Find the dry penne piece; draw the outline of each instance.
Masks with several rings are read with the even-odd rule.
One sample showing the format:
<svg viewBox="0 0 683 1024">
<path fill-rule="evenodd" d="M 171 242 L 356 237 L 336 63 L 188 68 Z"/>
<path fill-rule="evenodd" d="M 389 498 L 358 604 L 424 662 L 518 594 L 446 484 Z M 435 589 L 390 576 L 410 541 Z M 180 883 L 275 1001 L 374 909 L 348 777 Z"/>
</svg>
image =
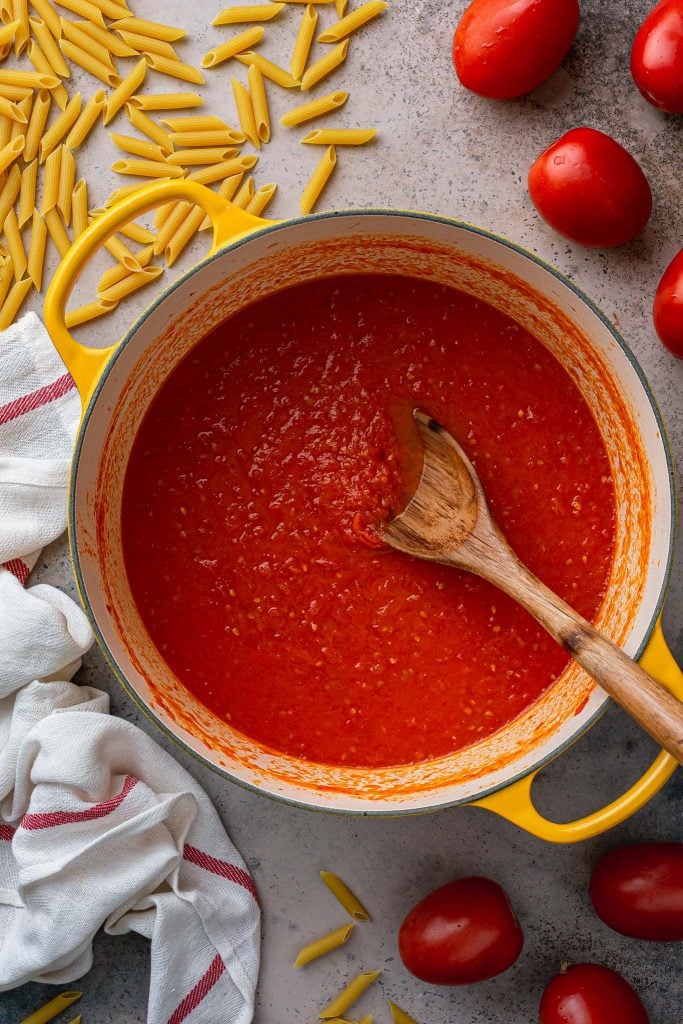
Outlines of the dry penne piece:
<svg viewBox="0 0 683 1024">
<path fill-rule="evenodd" d="M 14 37 L 14 41 L 15 55 L 19 56 L 25 49 L 28 43 L 30 36 L 28 8 L 27 0 L 13 0 L 12 10 L 14 19 L 19 21 Z"/>
<path fill-rule="evenodd" d="M 205 80 L 204 77 L 198 69 L 179 60 L 166 57 L 148 52 L 144 52 L 143 55 L 152 69 L 158 72 L 180 80 L 196 84 L 204 84 Z"/>
<path fill-rule="evenodd" d="M 54 150 L 48 157 L 45 165 L 45 169 L 41 209 L 41 213 L 44 215 L 51 209 L 56 206 L 59 193 L 59 185 L 62 154 L 62 146 Z"/>
<path fill-rule="evenodd" d="M 159 255 L 165 251 L 166 246 L 192 207 L 192 203 L 188 201 L 179 201 L 166 204 L 159 211 L 159 220 L 155 219 L 155 224 L 159 230 L 156 238 L 153 244 L 154 254 Z"/>
<path fill-rule="evenodd" d="M 84 69 L 110 87 L 116 87 L 121 83 L 121 79 L 117 72 L 105 63 L 99 60 L 87 51 L 66 39 L 60 39 L 60 46 L 64 54 Z"/>
<path fill-rule="evenodd" d="M 36 94 L 26 133 L 26 138 L 23 156 L 26 161 L 31 161 L 37 156 L 47 120 L 51 104 L 51 97 L 48 90 L 41 89 Z"/>
<path fill-rule="evenodd" d="M 109 208 L 122 200 L 139 191 L 143 185 L 140 183 L 136 183 L 116 188 L 111 194 L 105 202 L 105 208 Z M 167 182 L 171 180 L 169 177 L 162 179 L 157 179 L 157 182 Z"/>
<path fill-rule="evenodd" d="M 247 206 L 251 201 L 255 194 L 255 188 L 252 176 L 250 176 L 243 181 L 234 198 L 232 201 L 233 205 L 245 210 Z"/>
<path fill-rule="evenodd" d="M 326 871 L 320 871 L 320 878 L 332 894 L 354 920 L 362 922 L 370 922 L 372 918 L 366 909 L 340 877 L 333 873 Z"/>
<path fill-rule="evenodd" d="M 307 215 L 313 210 L 336 166 L 336 154 L 335 147 L 329 146 L 315 169 L 300 199 L 300 211 L 303 215 Z"/>
<path fill-rule="evenodd" d="M 310 0 L 283 0 L 284 3 L 289 4 L 302 4 L 310 2 Z M 321 5 L 328 4 L 333 2 L 333 0 L 315 0 L 316 5 Z"/>
<path fill-rule="evenodd" d="M 284 7 L 284 3 L 262 3 L 237 6 L 221 10 L 211 23 L 214 26 L 228 25 L 258 21 L 269 21 L 276 17 Z"/>
<path fill-rule="evenodd" d="M 126 115 L 132 125 L 159 145 L 165 153 L 169 154 L 174 150 L 168 135 L 163 128 L 150 118 L 141 110 L 129 103 L 126 103 L 125 108 Z"/>
<path fill-rule="evenodd" d="M 69 224 L 71 220 L 73 190 L 75 185 L 76 175 L 76 161 L 71 151 L 65 145 L 62 149 L 62 155 L 60 165 L 60 171 L 57 206 L 61 213 L 65 224 Z"/>
<path fill-rule="evenodd" d="M 83 34 L 89 37 L 93 42 L 97 43 L 114 56 L 124 58 L 138 56 L 137 51 L 129 46 L 118 36 L 106 29 L 87 21 L 82 21 L 73 23 L 75 27 L 81 30 Z"/>
<path fill-rule="evenodd" d="M 237 35 L 213 48 L 204 55 L 201 62 L 202 68 L 208 69 L 220 65 L 245 50 L 250 50 L 262 40 L 266 30 L 260 26 L 256 26 Z"/>
<path fill-rule="evenodd" d="M 19 204 L 18 217 L 18 222 L 20 229 L 32 218 L 36 202 L 36 193 L 38 170 L 38 161 L 35 159 L 25 166 L 21 174 L 21 180 Z"/>
<path fill-rule="evenodd" d="M 131 272 L 138 271 L 142 269 L 135 254 L 114 234 L 107 241 L 103 243 L 104 247 L 115 259 L 123 265 Z"/>
<path fill-rule="evenodd" d="M 111 51 L 80 26 L 84 23 L 73 23 L 62 17 L 61 21 L 62 29 L 62 37 L 89 53 L 98 61 L 115 70 Z"/>
<path fill-rule="evenodd" d="M 0 69 L 0 84 L 5 84 L 11 86 L 16 86 L 31 89 L 40 89 L 44 88 L 51 89 L 56 87 L 60 84 L 60 80 L 54 73 Z"/>
<path fill-rule="evenodd" d="M 27 269 L 27 259 L 20 230 L 18 224 L 17 217 L 14 209 L 11 209 L 5 219 L 3 228 L 8 251 L 12 263 L 15 280 L 18 281 L 22 279 Z"/>
<path fill-rule="evenodd" d="M 130 16 L 130 11 L 126 2 L 116 2 L 116 0 L 91 0 L 102 12 L 106 16 L 111 19 L 120 19 Z"/>
<path fill-rule="evenodd" d="M 26 278 L 22 280 L 15 282 L 11 288 L 7 297 L 0 310 L 0 330 L 5 330 L 13 323 L 21 307 L 33 285 L 30 278 Z"/>
<path fill-rule="evenodd" d="M 382 13 L 389 5 L 383 0 L 370 0 L 327 29 L 319 35 L 317 41 L 321 43 L 337 43 Z"/>
<path fill-rule="evenodd" d="M 147 71 L 147 62 L 142 58 L 108 97 L 103 123 L 107 126 L 116 114 L 138 90 L 144 82 Z"/>
<path fill-rule="evenodd" d="M 390 1000 L 388 1003 L 390 1010 L 393 1024 L 417 1024 L 416 1020 Z"/>
<path fill-rule="evenodd" d="M 257 133 L 252 100 L 249 90 L 237 79 L 233 77 L 231 79 L 232 90 L 241 130 L 247 139 L 256 147 L 260 149 L 260 139 Z"/>
<path fill-rule="evenodd" d="M 205 215 L 201 207 L 194 206 L 184 219 L 170 240 L 164 251 L 165 260 L 168 267 L 173 266 L 197 233 Z"/>
<path fill-rule="evenodd" d="M 260 187 L 254 194 L 245 208 L 246 212 L 259 217 L 265 210 L 274 197 L 278 185 L 274 183 L 270 183 Z"/>
<path fill-rule="evenodd" d="M 49 1 L 51 0 L 29 0 L 31 6 L 45 23 L 53 36 L 58 39 L 61 34 L 60 16 Z"/>
<path fill-rule="evenodd" d="M 179 178 L 183 175 L 182 168 L 162 161 L 143 159 L 134 160 L 122 159 L 112 164 L 112 170 L 120 174 L 154 178 L 161 177 Z"/>
<path fill-rule="evenodd" d="M 371 971 L 362 973 L 355 977 L 337 997 L 331 1001 L 325 1009 L 320 1012 L 319 1017 L 324 1020 L 339 1017 L 351 1006 L 380 975 L 381 971 Z"/>
<path fill-rule="evenodd" d="M 69 311 L 65 315 L 65 323 L 68 329 L 72 329 L 108 313 L 115 309 L 119 302 L 109 299 L 103 298 L 99 298 L 83 306 Z"/>
<path fill-rule="evenodd" d="M 62 259 L 69 250 L 71 243 L 64 225 L 62 221 L 58 210 L 55 206 L 43 214 L 46 225 L 51 238 L 55 245 Z"/>
<path fill-rule="evenodd" d="M 79 148 L 86 140 L 106 106 L 107 96 L 105 90 L 98 90 L 87 102 L 66 138 L 65 145 L 71 150 Z"/>
<path fill-rule="evenodd" d="M 344 16 L 348 4 L 348 0 L 334 0 L 335 7 L 338 17 L 341 18 Z"/>
<path fill-rule="evenodd" d="M 42 75 L 53 75 L 53 70 L 47 58 L 35 41 L 30 39 L 27 49 L 27 55 L 37 72 Z M 66 106 L 69 98 L 67 90 L 59 78 L 58 85 L 50 87 L 50 91 L 58 106 L 63 110 Z"/>
<path fill-rule="evenodd" d="M 337 145 L 359 146 L 370 142 L 377 134 L 377 129 L 315 129 L 310 132 L 301 140 L 301 144 L 328 145 Z"/>
<path fill-rule="evenodd" d="M 72 195 L 72 214 L 74 238 L 78 238 L 85 230 L 88 226 L 89 222 L 88 203 L 88 193 L 86 179 L 80 179 L 75 186 Z"/>
<path fill-rule="evenodd" d="M 30 116 L 32 105 L 32 95 L 22 100 L 17 104 L 22 114 L 26 119 L 25 124 L 17 121 L 12 121 L 10 127 L 9 141 L 15 140 L 18 136 L 23 135 L 25 138 L 28 120 Z"/>
<path fill-rule="evenodd" d="M 30 18 L 29 21 L 32 32 L 56 75 L 65 78 L 70 78 L 70 70 L 56 41 L 43 19 Z"/>
<path fill-rule="evenodd" d="M 178 93 L 172 93 L 137 95 L 130 98 L 130 104 L 141 110 L 169 110 L 188 109 L 202 106 L 205 102 L 199 94 L 191 92 L 182 92 Z"/>
<path fill-rule="evenodd" d="M 191 173 L 187 176 L 187 180 L 195 181 L 207 185 L 241 173 L 253 169 L 258 161 L 258 157 L 254 155 L 243 155 L 220 164 L 212 165 Z"/>
<path fill-rule="evenodd" d="M 133 49 L 136 55 L 146 52 L 157 54 L 176 60 L 179 59 L 177 54 L 172 44 L 165 41 L 142 35 L 122 30 L 117 30 L 122 40 Z"/>
<path fill-rule="evenodd" d="M 118 133 L 110 132 L 109 137 L 120 150 L 145 159 L 149 159 L 157 161 L 165 161 L 166 154 L 159 145 L 150 141 L 128 136 Z"/>
<path fill-rule="evenodd" d="M 313 4 L 309 2 L 304 10 L 295 41 L 290 64 L 291 73 L 296 79 L 300 79 L 305 70 L 313 41 L 318 20 L 318 13 Z"/>
<path fill-rule="evenodd" d="M 163 268 L 156 266 L 147 266 L 141 270 L 127 275 L 119 281 L 105 290 L 99 293 L 102 300 L 107 300 L 117 302 L 149 284 L 163 274 Z"/>
<path fill-rule="evenodd" d="M 134 222 L 131 222 L 119 228 L 119 233 L 133 241 L 145 245 L 149 245 L 153 243 L 156 238 L 155 234 L 145 227 Z M 141 254 L 137 254 L 138 260 Z"/>
<path fill-rule="evenodd" d="M 0 116 L 0 150 L 11 140 L 13 126 L 16 122 L 4 116 Z"/>
<path fill-rule="evenodd" d="M 372 1015 L 368 1015 L 364 1017 L 357 1023 L 360 1024 L 373 1024 L 373 1020 Z"/>
<path fill-rule="evenodd" d="M 60 6 L 106 29 L 106 26 L 102 12 L 91 0 L 52 0 Z"/>
<path fill-rule="evenodd" d="M 188 34 L 185 29 L 167 25 L 140 18 L 131 16 L 115 21 L 111 27 L 117 30 L 132 31 L 156 39 L 170 42 L 174 42 L 183 38 Z"/>
<path fill-rule="evenodd" d="M 19 135 L 4 146 L 0 152 L 0 172 L 2 172 L 12 165 L 15 160 L 23 153 L 25 141 L 25 135 Z"/>
<path fill-rule="evenodd" d="M 269 109 L 263 74 L 257 65 L 253 64 L 248 67 L 248 82 L 255 125 L 256 137 L 265 144 L 269 142 L 271 133 Z"/>
<path fill-rule="evenodd" d="M 179 201 L 171 201 L 156 208 L 154 212 L 154 224 L 158 232 L 164 225 L 178 205 Z M 162 248 L 158 251 L 161 252 Z"/>
<path fill-rule="evenodd" d="M 27 268 L 29 277 L 37 291 L 41 291 L 47 236 L 47 228 L 41 215 L 34 209 L 32 217 L 31 238 L 29 247 Z"/>
<path fill-rule="evenodd" d="M 188 115 L 179 117 L 161 118 L 160 123 L 174 133 L 185 132 L 185 133 L 196 132 L 227 130 L 234 131 L 227 123 L 217 116 L 211 115 Z"/>
<path fill-rule="evenodd" d="M 33 89 L 0 82 L 0 96 L 13 101 L 20 101 L 33 93 Z"/>
<path fill-rule="evenodd" d="M 20 24 L 20 20 L 14 20 L 5 24 L 0 27 L 0 46 L 4 47 L 13 41 Z"/>
<path fill-rule="evenodd" d="M 323 57 L 310 66 L 304 74 L 301 83 L 301 90 L 306 91 L 337 69 L 345 60 L 348 52 L 349 44 L 349 40 L 345 39 L 334 47 Z"/>
<path fill-rule="evenodd" d="M 122 264 L 118 264 L 103 273 L 97 287 L 97 292 L 98 298 L 104 290 L 105 291 L 129 275 L 129 271 Z M 139 251 L 136 255 L 141 268 L 148 266 L 153 256 L 153 245 L 149 245 L 144 249 Z"/>
<path fill-rule="evenodd" d="M 28 120 L 17 103 L 4 97 L 0 96 L 0 114 L 10 119 L 19 123 L 26 124 Z"/>
<path fill-rule="evenodd" d="M 10 210 L 14 205 L 19 194 L 21 183 L 21 173 L 16 164 L 14 164 L 0 190 L 0 225 L 4 222 Z"/>
<path fill-rule="evenodd" d="M 170 137 L 174 147 L 189 148 L 205 148 L 219 146 L 225 147 L 239 145 L 245 141 L 245 135 L 230 128 L 212 130 L 173 132 Z"/>
<path fill-rule="evenodd" d="M 265 77 L 284 88 L 294 88 L 299 87 L 300 82 L 284 69 L 272 62 L 255 51 L 246 51 L 236 55 L 236 59 L 247 66 L 256 65 Z"/>
<path fill-rule="evenodd" d="M 9 257 L 4 257 L 0 262 L 0 308 L 2 307 L 14 280 L 13 268 L 12 263 Z"/>
<path fill-rule="evenodd" d="M 294 963 L 294 967 L 298 968 L 306 965 L 318 958 L 345 944 L 353 932 L 355 925 L 351 923 L 344 926 L 313 942 L 308 944 L 301 949 Z"/>
<path fill-rule="evenodd" d="M 197 166 L 221 163 L 238 155 L 240 151 L 236 148 L 214 147 L 206 147 L 204 148 L 193 148 L 177 151 L 167 157 L 167 163 L 174 167 L 180 167 Z"/>
<path fill-rule="evenodd" d="M 80 92 L 74 95 L 64 110 L 44 134 L 40 146 L 40 162 L 44 163 L 48 156 L 60 143 L 69 132 L 76 122 L 81 112 L 81 96 Z"/>
</svg>

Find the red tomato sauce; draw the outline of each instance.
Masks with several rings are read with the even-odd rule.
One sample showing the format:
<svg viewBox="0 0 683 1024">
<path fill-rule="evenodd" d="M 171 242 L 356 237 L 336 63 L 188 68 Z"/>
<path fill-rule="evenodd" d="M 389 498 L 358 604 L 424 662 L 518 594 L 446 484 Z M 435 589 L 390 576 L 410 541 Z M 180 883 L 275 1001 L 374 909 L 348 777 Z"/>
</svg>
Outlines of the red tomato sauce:
<svg viewBox="0 0 683 1024">
<path fill-rule="evenodd" d="M 525 711 L 563 670 L 568 657 L 521 608 L 487 583 L 455 570 L 418 561 L 376 545 L 375 528 L 402 509 L 405 477 L 416 474 L 412 409 L 418 405 L 446 426 L 463 445 L 479 473 L 493 513 L 519 556 L 551 587 L 590 620 L 601 606 L 611 566 L 615 516 L 614 488 L 604 444 L 590 410 L 566 371 L 543 345 L 508 316 L 459 291 L 411 278 L 361 275 L 321 280 L 292 288 L 246 308 L 206 337 L 172 373 L 149 408 L 134 442 L 125 480 L 122 512 L 124 552 L 131 589 L 150 636 L 175 674 L 202 703 L 238 730 L 275 750 L 319 762 L 363 766 L 405 764 L 447 754 L 488 736 Z"/>
</svg>

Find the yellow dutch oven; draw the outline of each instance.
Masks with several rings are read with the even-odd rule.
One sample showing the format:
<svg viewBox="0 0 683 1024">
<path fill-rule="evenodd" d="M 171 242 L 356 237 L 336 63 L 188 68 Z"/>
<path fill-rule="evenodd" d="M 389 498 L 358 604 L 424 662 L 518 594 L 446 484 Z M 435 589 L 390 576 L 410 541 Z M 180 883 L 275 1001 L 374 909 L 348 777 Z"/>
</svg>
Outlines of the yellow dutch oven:
<svg viewBox="0 0 683 1024">
<path fill-rule="evenodd" d="M 385 769 L 354 769 L 310 763 L 267 750 L 218 719 L 185 690 L 157 652 L 138 614 L 128 583 L 122 556 L 120 511 L 123 481 L 131 445 L 146 410 L 170 372 L 211 329 L 251 302 L 288 286 L 319 276 L 357 272 L 405 274 L 422 277 L 472 293 L 506 312 L 537 336 L 561 361 L 580 388 L 604 435 L 616 484 L 618 515 L 615 558 L 608 591 L 596 625 L 682 698 L 683 676 L 665 646 L 659 618 L 671 561 L 674 515 L 672 465 L 659 412 L 640 367 L 607 318 L 567 278 L 514 244 L 475 227 L 443 217 L 405 211 L 363 209 L 278 222 L 263 221 L 236 208 L 196 182 L 174 181 L 142 189 L 104 214 L 74 243 L 55 276 L 46 299 L 46 325 L 79 389 L 84 407 L 72 468 L 69 515 L 71 552 L 81 596 L 101 645 L 120 681 L 145 712 L 183 747 L 229 779 L 266 794 L 309 808 L 361 814 L 402 814 L 473 803 L 503 816 L 536 835 L 553 842 L 573 842 L 593 836 L 632 815 L 662 787 L 676 767 L 673 758 L 662 752 L 638 782 L 616 802 L 578 821 L 557 825 L 535 810 L 530 793 L 535 774 L 591 726 L 605 709 L 609 698 L 573 663 L 535 705 L 495 735 L 450 756 L 419 764 Z M 168 200 L 189 200 L 202 206 L 213 222 L 213 247 L 208 257 L 163 292 L 116 345 L 99 350 L 79 346 L 65 326 L 65 306 L 81 268 L 104 241 L 126 222 Z"/>
</svg>

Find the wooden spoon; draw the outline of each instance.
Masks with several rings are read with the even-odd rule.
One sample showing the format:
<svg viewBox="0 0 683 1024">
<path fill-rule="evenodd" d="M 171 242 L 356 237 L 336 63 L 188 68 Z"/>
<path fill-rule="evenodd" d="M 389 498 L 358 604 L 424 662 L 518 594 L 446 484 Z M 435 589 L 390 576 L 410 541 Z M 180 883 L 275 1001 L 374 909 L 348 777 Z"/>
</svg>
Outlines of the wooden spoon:
<svg viewBox="0 0 683 1024">
<path fill-rule="evenodd" d="M 416 557 L 449 565 L 471 572 L 489 581 L 522 605 L 631 717 L 679 762 L 683 764 L 683 704 L 530 572 L 511 549 L 490 513 L 481 484 L 467 456 L 446 429 L 418 409 L 414 414 L 424 446 L 424 464 L 417 490 L 401 514 L 382 529 L 382 538 L 393 548 Z"/>
</svg>

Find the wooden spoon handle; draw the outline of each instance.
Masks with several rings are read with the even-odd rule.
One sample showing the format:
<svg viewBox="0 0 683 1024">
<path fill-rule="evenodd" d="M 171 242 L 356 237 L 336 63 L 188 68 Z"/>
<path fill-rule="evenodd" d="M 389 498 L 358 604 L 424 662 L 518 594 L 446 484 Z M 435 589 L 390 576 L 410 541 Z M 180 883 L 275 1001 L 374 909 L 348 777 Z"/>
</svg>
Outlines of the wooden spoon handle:
<svg viewBox="0 0 683 1024">
<path fill-rule="evenodd" d="M 498 570 L 479 572 L 525 607 L 595 680 L 658 743 L 683 765 L 683 705 L 665 688 L 539 580 L 510 552 L 510 557 L 498 562 Z M 497 563 L 491 559 L 488 570 Z"/>
</svg>

